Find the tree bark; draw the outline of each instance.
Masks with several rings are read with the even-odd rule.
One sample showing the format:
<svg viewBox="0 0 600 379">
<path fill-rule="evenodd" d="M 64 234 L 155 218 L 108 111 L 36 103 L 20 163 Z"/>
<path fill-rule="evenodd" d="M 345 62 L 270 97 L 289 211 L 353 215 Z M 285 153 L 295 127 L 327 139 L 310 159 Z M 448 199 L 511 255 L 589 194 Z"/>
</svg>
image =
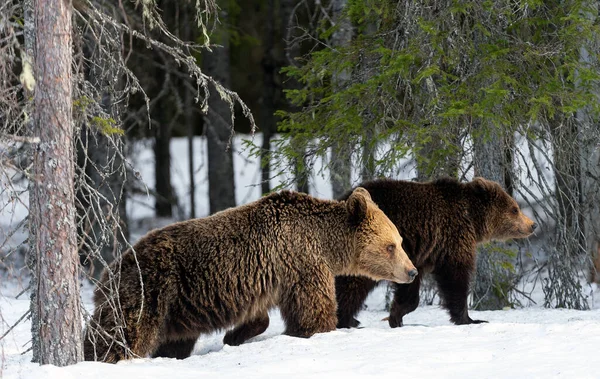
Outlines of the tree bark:
<svg viewBox="0 0 600 379">
<path fill-rule="evenodd" d="M 549 241 L 548 274 L 549 278 L 543 288 L 545 295 L 545 306 L 575 309 L 589 309 L 586 296 L 582 292 L 578 273 L 581 268 L 581 264 L 587 255 L 586 248 L 584 213 L 582 211 L 583 198 L 582 186 L 581 145 L 579 124 L 574 117 L 557 112 L 548 122 L 549 132 L 552 140 L 555 183 L 555 212 L 556 232 L 550 236 Z"/>
<path fill-rule="evenodd" d="M 209 198 L 210 214 L 235 206 L 235 198 L 234 175 L 232 146 L 230 146 L 230 141 L 233 125 L 231 125 L 232 119 L 230 104 L 220 98 L 216 90 L 212 88 L 212 95 L 209 101 L 209 110 L 205 118 L 205 133 L 207 137 L 208 164 Z M 202 63 L 204 72 L 225 87 L 230 88 L 230 75 L 229 34 L 226 28 L 228 7 L 226 2 L 220 2 L 221 11 L 220 19 L 223 26 L 215 37 L 215 43 L 223 47 L 213 47 L 212 52 L 204 54 Z"/>
<path fill-rule="evenodd" d="M 373 105 L 368 101 L 360 103 L 363 108 L 362 113 L 362 117 L 363 131 L 361 145 L 362 152 L 361 171 L 361 177 L 362 181 L 366 181 L 374 179 L 377 175 L 377 167 L 375 155 L 377 148 L 377 140 L 375 137 L 378 132 L 378 126 L 376 122 L 372 107 L 378 105 Z M 359 82 L 366 83 L 373 77 L 379 73 L 379 57 L 376 53 L 367 53 L 360 59 L 356 73 Z M 370 38 L 378 32 L 378 25 L 371 21 L 366 26 L 364 34 Z"/>
<path fill-rule="evenodd" d="M 598 178 L 600 178 L 600 149 L 598 149 L 598 137 L 600 134 L 600 129 L 589 107 L 585 107 L 576 112 L 577 121 L 579 125 L 582 144 L 581 149 L 581 169 L 582 173 L 581 188 L 582 193 L 581 197 L 583 201 L 581 205 L 582 211 L 585 215 L 584 226 L 586 243 L 585 247 L 589 253 L 589 278 L 590 282 L 596 282 L 600 283 L 600 184 Z M 592 66 L 594 60 L 590 55 L 587 47 L 582 46 L 580 49 L 580 59 L 584 64 Z M 588 15 L 592 20 L 596 21 L 597 19 L 591 11 Z M 594 9 L 595 4 L 590 2 L 590 9 Z"/>
<path fill-rule="evenodd" d="M 35 39 L 36 39 L 34 7 L 33 0 L 24 0 L 23 4 L 24 12 L 24 40 L 25 50 L 32 66 L 35 66 Z M 31 285 L 30 305 L 32 342 L 32 353 L 33 351 L 32 362 L 40 363 L 40 356 L 39 333 L 39 316 L 37 304 L 37 286 Z M 30 216 L 28 224 L 29 228 L 30 240 L 29 245 L 30 247 L 27 260 L 27 264 L 31 274 L 31 283 L 37 283 L 37 258 L 35 249 L 33 248 L 35 239 L 37 233 L 35 224 Z M 29 100 L 28 105 L 27 112 L 30 116 L 27 126 L 30 135 L 35 135 L 35 130 L 33 108 L 33 101 Z M 30 180 L 28 189 L 30 194 L 34 193 L 35 182 Z M 30 154 L 35 154 L 35 149 L 31 147 Z"/>
<path fill-rule="evenodd" d="M 123 160 L 125 137 L 103 130 L 96 125 L 83 124 L 81 134 L 81 145 L 78 145 L 78 160 L 86 172 L 92 192 L 88 193 L 79 189 L 77 195 L 83 209 L 78 211 L 87 219 L 83 220 L 83 237 L 87 239 L 85 250 L 93 250 L 81 252 L 93 261 L 91 275 L 98 280 L 105 267 L 103 263 L 110 264 L 118 253 L 122 251 L 129 237 L 126 207 L 125 169 Z M 114 92 L 122 85 L 118 69 L 112 65 L 111 58 L 118 62 L 121 46 L 108 43 L 121 40 L 118 30 L 107 25 L 97 26 L 94 33 L 89 32 L 86 37 L 88 59 L 92 62 L 89 73 L 89 81 L 98 92 L 100 98 L 98 100 L 106 116 L 112 119 L 115 127 L 120 126 L 121 112 L 114 100 Z M 111 13 L 112 5 L 104 2 L 97 3 L 105 13 Z M 112 15 L 117 19 L 118 15 Z"/>
<path fill-rule="evenodd" d="M 84 235 L 82 237 L 87 239 L 85 251 L 80 252 L 92 260 L 92 269 L 90 273 L 95 279 L 99 279 L 105 267 L 104 262 L 109 265 L 123 249 L 129 237 L 128 221 L 126 213 L 126 191 L 124 170 L 122 157 L 124 142 L 124 137 L 115 135 L 108 136 L 88 125 L 83 125 L 82 130 L 82 141 L 87 150 L 83 152 L 85 160 L 90 160 L 85 166 L 90 185 L 94 192 L 80 194 L 80 204 L 86 208 L 79 211 L 85 215 L 85 219 L 81 221 Z M 104 105 L 108 111 L 111 107 L 109 99 L 111 95 L 107 94 L 107 101 Z"/>
<path fill-rule="evenodd" d="M 184 98 L 186 113 L 185 119 L 186 123 L 188 147 L 188 169 L 190 180 L 190 184 L 189 188 L 190 194 L 190 212 L 189 217 L 193 219 L 196 215 L 195 210 L 196 206 L 195 189 L 195 173 L 194 150 L 195 125 L 192 113 L 193 108 L 192 101 L 192 95 L 189 90 L 185 91 Z"/>
<path fill-rule="evenodd" d="M 475 310 L 498 310 L 511 305 L 510 295 L 516 283 L 516 277 L 513 272 L 501 263 L 506 262 L 515 265 L 514 257 L 519 253 L 514 243 L 506 242 L 490 242 L 478 248 L 476 272 L 472 294 L 473 298 L 472 303 Z M 506 160 L 512 154 L 506 153 L 511 149 L 506 145 L 504 137 L 501 132 L 491 126 L 484 130 L 484 126 L 477 124 L 478 133 L 474 142 L 474 161 L 475 175 L 500 183 L 505 190 L 511 189 L 512 181 L 507 184 L 506 179 L 512 169 L 512 160 Z"/>
<path fill-rule="evenodd" d="M 172 124 L 170 119 L 164 114 L 169 112 L 161 112 L 162 116 L 159 116 L 159 125 L 155 125 L 155 138 L 153 147 L 155 158 L 155 187 L 156 193 L 155 208 L 156 216 L 161 217 L 173 217 L 172 207 L 175 202 L 175 197 L 173 188 L 171 184 L 171 166 L 170 143 L 172 132 Z"/>
<path fill-rule="evenodd" d="M 36 305 L 39 316 L 39 334 L 31 336 L 40 342 L 33 345 L 40 350 L 33 353 L 40 359 L 40 363 L 61 366 L 77 363 L 83 356 L 81 332 L 82 325 L 80 303 L 74 198 L 74 171 L 71 68 L 72 64 L 72 3 L 67 0 L 36 0 L 35 5 L 36 44 L 35 71 L 37 85 L 34 98 L 34 119 L 36 136 L 40 138 L 40 144 L 34 155 L 33 173 L 35 180 L 30 200 L 30 220 L 35 226 L 31 242 L 37 257 L 37 290 Z"/>
<path fill-rule="evenodd" d="M 267 0 L 267 21 L 264 32 L 264 40 L 265 44 L 264 51 L 264 56 L 261 63 L 263 70 L 263 82 L 264 90 L 262 98 L 262 109 L 260 110 L 262 117 L 260 125 L 263 137 L 261 149 L 261 192 L 264 194 L 271 192 L 270 178 L 271 180 L 271 166 L 269 158 L 271 147 L 271 140 L 277 129 L 275 113 L 275 99 L 276 87 L 275 78 L 277 66 L 277 61 L 275 57 L 274 35 L 275 31 L 275 0 Z"/>
<path fill-rule="evenodd" d="M 296 0 L 280 0 L 280 13 L 282 21 L 282 34 L 287 44 L 285 49 L 286 51 L 287 63 L 290 65 L 297 65 L 294 59 L 300 55 L 300 47 L 297 41 L 293 41 L 293 35 L 292 31 L 295 24 L 296 15 L 294 14 L 295 8 L 298 3 Z M 293 168 L 297 192 L 309 193 L 309 172 L 306 160 L 306 146 L 294 146 L 295 158 L 293 163 L 294 169 Z M 291 78 L 285 82 L 287 88 L 294 89 L 300 89 L 300 83 Z M 292 111 L 294 111 L 294 107 L 291 105 Z"/>
<path fill-rule="evenodd" d="M 333 143 L 331 150 L 331 155 L 330 172 L 333 197 L 338 198 L 351 189 L 351 159 L 352 147 L 347 144 L 339 143 Z M 333 20 L 336 24 L 337 30 L 333 33 L 331 42 L 333 47 L 346 47 L 351 43 L 353 34 L 353 29 L 351 21 L 345 13 L 348 0 L 332 0 L 332 14 Z M 351 73 L 347 70 L 335 74 L 332 79 L 335 84 L 336 88 L 342 89 L 346 86 L 350 79 Z"/>
<path fill-rule="evenodd" d="M 431 131 L 429 140 L 425 144 L 420 144 L 419 157 L 417 160 L 417 173 L 418 181 L 425 181 L 442 177 L 448 177 L 457 178 L 459 170 L 460 160 L 460 154 L 452 154 L 440 157 L 436 156 L 436 152 L 447 147 L 443 140 L 448 139 L 454 144 L 458 146 L 459 142 L 458 131 L 454 128 L 449 128 L 443 131 L 435 130 Z M 440 134 L 442 133 L 449 133 L 445 136 Z"/>
<path fill-rule="evenodd" d="M 376 142 L 374 138 L 375 131 L 374 131 L 370 121 L 372 117 L 370 111 L 367 110 L 363 123 L 365 131 L 364 131 L 362 143 L 362 158 L 361 175 L 362 181 L 367 181 L 375 179 L 376 175 L 376 159 L 375 161 Z"/>
<path fill-rule="evenodd" d="M 193 219 L 196 215 L 195 177 L 194 146 L 194 140 L 196 128 L 196 121 L 193 103 L 193 94 L 187 86 L 183 86 L 184 111 L 185 113 L 184 120 L 186 125 L 188 148 L 188 170 L 190 181 L 189 190 L 190 210 L 189 217 Z M 187 41 L 192 41 L 196 40 L 194 29 L 189 26 L 192 21 L 191 15 L 194 10 L 184 6 L 181 15 L 181 26 L 183 26 L 180 30 L 182 40 Z M 191 87 L 194 86 L 190 83 Z"/>
</svg>

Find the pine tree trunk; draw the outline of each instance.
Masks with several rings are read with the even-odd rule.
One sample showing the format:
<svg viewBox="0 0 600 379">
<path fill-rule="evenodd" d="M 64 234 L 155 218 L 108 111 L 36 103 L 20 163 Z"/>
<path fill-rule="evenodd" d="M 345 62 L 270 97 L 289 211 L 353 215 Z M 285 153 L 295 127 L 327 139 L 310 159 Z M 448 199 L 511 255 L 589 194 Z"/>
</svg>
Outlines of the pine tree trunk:
<svg viewBox="0 0 600 379">
<path fill-rule="evenodd" d="M 188 171 L 190 180 L 189 191 L 190 211 L 189 218 L 195 218 L 196 216 L 195 175 L 194 148 L 194 140 L 196 128 L 196 113 L 192 111 L 194 110 L 193 99 L 194 95 L 187 86 L 183 86 L 184 111 L 185 113 L 184 120 L 186 125 L 188 150 Z M 195 29 L 188 27 L 192 21 L 193 9 L 184 6 L 181 13 L 181 38 L 185 41 L 196 41 Z M 190 83 L 192 88 L 193 87 L 192 83 Z"/>
<path fill-rule="evenodd" d="M 545 295 L 545 307 L 561 307 L 573 309 L 588 309 L 589 305 L 585 296 L 582 291 L 578 273 L 587 254 L 585 250 L 586 245 L 584 216 L 582 210 L 583 199 L 582 194 L 581 142 L 578 122 L 572 117 L 557 112 L 552 119 L 548 120 L 548 126 L 552 141 L 555 182 L 555 213 L 556 231 L 549 237 L 548 278 L 543 288 Z"/>
<path fill-rule="evenodd" d="M 293 34 L 292 32 L 296 22 L 295 8 L 298 3 L 296 0 L 280 0 L 280 14 L 282 21 L 282 34 L 284 39 L 288 44 L 285 49 L 285 53 L 287 60 L 287 64 L 292 65 L 296 65 L 295 60 L 300 54 L 300 47 L 297 42 L 292 42 Z M 306 146 L 292 146 L 295 152 L 295 156 L 293 164 L 294 168 L 294 175 L 297 191 L 305 193 L 309 193 L 309 170 L 307 166 L 306 155 Z M 285 82 L 287 89 L 300 89 L 300 83 L 293 79 L 287 79 Z M 294 111 L 294 106 L 290 106 L 291 110 Z"/>
<path fill-rule="evenodd" d="M 260 127 L 263 137 L 261 149 L 261 190 L 262 194 L 270 193 L 271 189 L 270 181 L 271 177 L 271 166 L 269 158 L 271 147 L 271 140 L 277 129 L 276 118 L 274 114 L 276 110 L 275 104 L 276 84 L 275 80 L 277 67 L 277 60 L 275 56 L 275 51 L 274 35 L 276 31 L 275 27 L 276 23 L 275 16 L 275 0 L 267 0 L 267 22 L 264 28 L 264 55 L 261 63 L 263 70 L 263 90 Z"/>
<path fill-rule="evenodd" d="M 431 130 L 429 139 L 425 144 L 420 144 L 419 157 L 417 160 L 417 171 L 418 181 L 425 181 L 443 177 L 457 178 L 460 161 L 460 154 L 452 154 L 441 157 L 435 155 L 440 150 L 447 149 L 447 144 L 443 141 L 448 140 L 452 141 L 451 143 L 458 146 L 459 142 L 458 132 L 455 128 L 449 127 L 442 131 L 438 130 Z M 441 135 L 442 132 L 447 135 Z"/>
<path fill-rule="evenodd" d="M 372 128 L 370 120 L 372 118 L 371 113 L 367 110 L 367 114 L 363 123 L 365 131 L 364 131 L 362 143 L 362 156 L 361 177 L 362 181 L 366 181 L 373 180 L 376 176 L 376 164 L 375 157 L 376 145 L 374 137 L 375 132 Z"/>
<path fill-rule="evenodd" d="M 233 129 L 230 105 L 221 99 L 214 87 L 209 102 L 209 110 L 205 118 L 205 133 L 207 137 L 208 164 L 209 198 L 210 214 L 236 206 L 235 198 L 234 175 L 232 146 L 230 146 L 231 128 Z M 203 54 L 203 71 L 226 88 L 231 88 L 230 74 L 229 35 L 225 26 L 223 26 L 214 40 L 210 41 L 223 47 L 213 47 L 212 52 Z M 223 25 L 227 24 L 228 7 L 226 2 L 220 2 L 221 11 L 220 20 Z"/>
<path fill-rule="evenodd" d="M 600 128 L 594 117 L 592 112 L 588 106 L 576 112 L 577 121 L 580 127 L 580 140 L 582 141 L 581 152 L 581 166 L 582 176 L 581 187 L 582 211 L 585 215 L 584 225 L 586 244 L 586 248 L 589 253 L 589 281 L 600 283 L 600 184 L 598 178 L 600 178 L 600 149 L 598 149 L 598 139 L 600 135 Z M 593 64 L 593 59 L 590 55 L 587 47 L 580 47 L 580 58 L 582 62 L 589 65 Z M 597 18 L 591 12 L 587 15 L 596 22 Z"/>
<path fill-rule="evenodd" d="M 472 294 L 472 303 L 475 310 L 498 310 L 511 305 L 511 293 L 516 283 L 516 276 L 507 266 L 514 266 L 518 250 L 512 242 L 490 242 L 478 248 L 477 265 Z M 495 128 L 490 127 L 484 132 L 479 124 L 479 134 L 475 137 L 474 150 L 474 161 L 475 175 L 498 182 L 507 190 L 506 178 L 512 167 L 512 160 L 507 162 L 507 148 L 502 134 Z"/>
<path fill-rule="evenodd" d="M 36 38 L 35 29 L 34 0 L 24 0 L 23 4 L 24 14 L 24 40 L 25 50 L 32 66 L 34 65 Z M 37 286 L 33 285 L 31 288 L 30 302 L 32 345 L 32 362 L 40 363 L 39 315 L 37 304 Z M 30 247 L 27 259 L 27 265 L 31 273 L 31 283 L 37 283 L 37 259 L 36 252 L 34 248 L 35 235 L 37 234 L 36 225 L 32 222 L 30 217 L 28 221 L 30 238 L 29 247 Z M 33 108 L 33 101 L 29 100 L 27 106 L 27 112 L 30 116 L 27 126 L 28 132 L 34 136 L 35 130 Z M 30 194 L 34 194 L 35 182 L 30 180 L 28 189 Z M 35 151 L 33 147 L 29 153 L 33 155 Z"/>
<path fill-rule="evenodd" d="M 82 144 L 77 147 L 79 166 L 85 168 L 90 187 L 101 195 L 83 192 L 80 188 L 77 195 L 83 209 L 77 209 L 86 219 L 82 221 L 84 238 L 88 239 L 85 247 L 96 251 L 80 252 L 85 255 L 92 253 L 92 276 L 98 280 L 105 267 L 103 263 L 110 264 L 123 249 L 129 237 L 128 223 L 126 212 L 126 201 L 125 170 L 123 160 L 125 137 L 102 130 L 96 126 L 86 123 L 82 126 L 81 135 Z M 120 126 L 121 112 L 113 97 L 116 90 L 122 85 L 119 73 L 112 64 L 111 59 L 118 60 L 121 46 L 108 45 L 108 40 L 119 41 L 119 32 L 110 26 L 104 25 L 87 34 L 87 52 L 90 61 L 97 63 L 90 67 L 89 80 L 101 97 L 100 104 L 106 115 L 115 121 L 115 126 Z M 109 14 L 112 5 L 99 1 L 97 5 Z"/>
<path fill-rule="evenodd" d="M 123 162 L 121 155 L 124 148 L 124 137 L 114 135 L 108 136 L 88 125 L 82 127 L 82 138 L 87 149 L 84 151 L 85 159 L 91 161 L 86 164 L 86 171 L 89 178 L 89 184 L 100 196 L 94 193 L 86 194 L 85 198 L 92 198 L 91 204 L 84 199 L 82 203 L 86 208 L 80 211 L 85 214 L 86 220 L 82 221 L 88 229 L 83 237 L 88 239 L 86 245 L 95 250 L 92 256 L 93 262 L 91 274 L 94 278 L 99 279 L 105 267 L 103 261 L 109 265 L 123 249 L 129 237 L 129 231 L 127 223 L 126 204 L 125 176 L 122 168 Z M 107 102 L 107 110 L 111 107 Z M 92 253 L 87 251 L 82 254 Z M 94 255 L 99 253 L 99 257 Z"/>
<path fill-rule="evenodd" d="M 188 169 L 190 180 L 190 184 L 189 188 L 190 194 L 190 212 L 189 217 L 193 219 L 196 215 L 195 209 L 196 207 L 195 188 L 195 173 L 194 150 L 195 122 L 192 111 L 193 107 L 192 102 L 192 94 L 189 90 L 185 90 L 184 99 L 186 112 L 186 116 L 185 116 L 187 133 L 188 149 Z"/>
<path fill-rule="evenodd" d="M 171 127 L 171 121 L 164 113 L 169 113 L 164 111 L 159 118 L 159 125 L 154 126 L 155 130 L 154 150 L 155 162 L 155 187 L 156 193 L 155 208 L 156 216 L 161 217 L 173 217 L 173 212 L 172 208 L 175 201 L 174 191 L 171 184 L 171 167 L 170 144 L 171 136 L 172 132 Z"/>
<path fill-rule="evenodd" d="M 34 233 L 31 237 L 31 245 L 37 255 L 37 293 L 36 302 L 39 318 L 39 334 L 31 336 L 39 340 L 32 345 L 38 350 L 33 353 L 40 363 L 61 366 L 77 363 L 83 356 L 81 332 L 82 326 L 78 274 L 78 262 L 73 184 L 74 174 L 71 68 L 72 64 L 72 6 L 70 1 L 60 0 L 36 0 L 35 5 L 36 44 L 35 71 L 37 85 L 34 98 L 35 135 L 40 138 L 40 144 L 34 154 L 33 175 L 35 180 L 30 197 L 30 223 L 35 224 Z"/>
<path fill-rule="evenodd" d="M 338 198 L 351 189 L 351 157 L 352 147 L 347 144 L 339 143 L 333 143 L 331 150 L 331 156 L 330 171 L 333 197 Z M 333 47 L 342 47 L 347 46 L 352 42 L 353 30 L 352 23 L 345 13 L 348 0 L 332 0 L 332 17 L 338 28 L 333 34 L 331 43 Z M 336 88 L 343 89 L 349 81 L 351 73 L 346 70 L 335 75 L 332 79 L 334 81 Z"/>
</svg>

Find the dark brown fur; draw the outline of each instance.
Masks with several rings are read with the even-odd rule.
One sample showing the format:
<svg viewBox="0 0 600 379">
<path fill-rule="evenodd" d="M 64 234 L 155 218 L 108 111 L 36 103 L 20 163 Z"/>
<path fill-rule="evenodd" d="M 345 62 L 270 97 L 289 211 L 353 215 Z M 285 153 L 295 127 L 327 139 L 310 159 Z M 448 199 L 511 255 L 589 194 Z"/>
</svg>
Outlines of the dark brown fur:
<svg viewBox="0 0 600 379">
<path fill-rule="evenodd" d="M 443 305 L 450 312 L 451 321 L 458 325 L 483 322 L 471 319 L 468 314 L 467 301 L 469 286 L 476 265 L 476 244 L 486 241 L 528 237 L 533 231 L 536 225 L 521 212 L 516 202 L 497 183 L 476 177 L 471 183 L 461 183 L 452 179 L 443 179 L 426 183 L 391 180 L 377 180 L 360 184 L 370 192 L 372 198 L 396 225 L 403 238 L 403 247 L 420 273 L 431 272 L 438 285 Z M 338 276 L 336 280 L 336 292 L 338 304 L 338 327 L 354 327 L 359 324 L 355 317 L 367 296 L 377 283 L 369 278 Z M 422 274 L 410 284 L 394 284 L 395 292 L 388 321 L 391 327 L 402 326 L 403 316 L 415 310 L 419 303 L 419 290 Z"/>
<path fill-rule="evenodd" d="M 113 362 L 130 357 L 159 356 L 182 358 L 189 356 L 199 335 L 239 325 L 225 336 L 225 342 L 235 345 L 263 332 L 269 324 L 268 309 L 279 305 L 286 327 L 285 334 L 302 337 L 336 329 L 335 275 L 360 275 L 406 283 L 412 280 L 408 272 L 415 269 L 401 247 L 402 241 L 395 226 L 371 200 L 367 191 L 359 188 L 350 195 L 347 201 L 331 201 L 319 200 L 304 194 L 285 191 L 267 196 L 253 203 L 224 211 L 209 217 L 181 222 L 148 233 L 122 259 L 111 266 L 115 272 L 120 265 L 120 276 L 111 278 L 106 272 L 95 294 L 95 312 L 87 329 L 84 348 L 86 360 Z M 119 324 L 114 316 L 113 307 L 122 310 L 124 324 Z M 127 347 L 117 344 L 124 337 Z M 389 246 L 398 246 L 391 254 Z M 100 326 L 107 334 L 97 332 Z"/>
</svg>

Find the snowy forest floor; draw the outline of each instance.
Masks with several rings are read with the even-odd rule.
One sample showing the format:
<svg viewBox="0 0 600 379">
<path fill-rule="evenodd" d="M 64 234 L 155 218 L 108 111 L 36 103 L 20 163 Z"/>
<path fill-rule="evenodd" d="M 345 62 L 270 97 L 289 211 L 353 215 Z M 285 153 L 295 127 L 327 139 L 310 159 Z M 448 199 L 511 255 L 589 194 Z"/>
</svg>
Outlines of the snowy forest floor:
<svg viewBox="0 0 600 379">
<path fill-rule="evenodd" d="M 384 310 L 385 286 L 380 286 L 367 300 L 367 309 L 358 314 L 363 326 L 359 329 L 338 330 L 303 339 L 281 335 L 284 326 L 278 311 L 271 312 L 271 324 L 265 333 L 238 347 L 224 346 L 222 342 L 223 333 L 201 336 L 191 357 L 181 360 L 161 358 L 126 361 L 115 365 L 95 362 L 83 362 L 73 366 L 61 368 L 31 364 L 31 352 L 21 354 L 28 348 L 31 336 L 29 321 L 21 322 L 0 344 L 0 377 L 8 379 L 19 378 L 43 379 L 92 378 L 198 378 L 203 377 L 236 378 L 255 378 L 276 377 L 297 378 L 337 377 L 350 378 L 367 377 L 390 378 L 406 377 L 433 378 L 544 378 L 557 377 L 580 378 L 599 378 L 598 349 L 600 345 L 600 309 L 580 311 L 531 307 L 515 310 L 471 312 L 473 318 L 488 320 L 487 324 L 456 326 L 450 324 L 446 312 L 437 306 L 422 306 L 405 318 L 405 327 L 392 330 L 383 319 L 387 314 Z M 18 290 L 15 286 L 3 285 L 0 307 L 2 315 L 0 334 L 4 333 L 29 307 L 27 295 L 13 299 Z M 84 286 L 84 305 L 91 311 L 91 286 Z"/>
</svg>

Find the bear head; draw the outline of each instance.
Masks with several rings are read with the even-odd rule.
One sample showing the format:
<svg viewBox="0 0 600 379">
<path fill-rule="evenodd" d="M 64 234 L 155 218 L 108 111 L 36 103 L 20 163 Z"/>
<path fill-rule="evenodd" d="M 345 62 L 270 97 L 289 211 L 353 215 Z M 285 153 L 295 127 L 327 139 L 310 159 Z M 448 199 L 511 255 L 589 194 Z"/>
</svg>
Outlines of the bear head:
<svg viewBox="0 0 600 379">
<path fill-rule="evenodd" d="M 354 258 L 352 270 L 356 275 L 363 275 L 375 280 L 388 280 L 400 283 L 411 283 L 418 273 L 415 267 L 402 247 L 402 239 L 396 227 L 371 199 L 369 192 L 361 187 L 357 187 L 346 201 L 346 207 L 348 211 L 348 221 L 355 229 Z"/>
<path fill-rule="evenodd" d="M 535 222 L 523 214 L 518 204 L 498 183 L 477 176 L 470 184 L 474 189 L 482 204 L 473 211 L 481 213 L 481 215 L 478 219 L 484 220 L 484 235 L 486 240 L 505 240 L 515 238 L 524 238 L 529 236 L 533 233 L 537 226 Z"/>
</svg>

